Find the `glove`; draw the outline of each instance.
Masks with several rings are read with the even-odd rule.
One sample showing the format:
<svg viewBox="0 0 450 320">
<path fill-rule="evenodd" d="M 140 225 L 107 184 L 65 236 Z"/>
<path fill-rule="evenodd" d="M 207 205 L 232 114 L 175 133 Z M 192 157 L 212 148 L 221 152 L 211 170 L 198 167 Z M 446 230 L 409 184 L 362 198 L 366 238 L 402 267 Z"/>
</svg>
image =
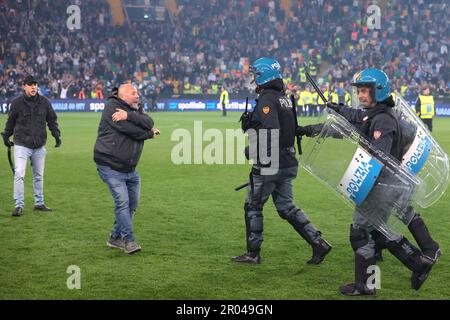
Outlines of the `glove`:
<svg viewBox="0 0 450 320">
<path fill-rule="evenodd" d="M 4 142 L 4 145 L 9 148 L 13 146 L 14 145 L 13 142 L 9 141 L 9 138 L 4 135 L 3 133 L 1 134 Z"/>
<path fill-rule="evenodd" d="M 302 127 L 304 126 L 298 126 L 296 129 L 296 135 L 299 136 L 304 136 L 308 134 L 309 130 L 308 131 L 308 126 Z"/>
<path fill-rule="evenodd" d="M 341 113 L 342 109 L 343 107 L 344 109 L 344 105 L 342 104 L 337 104 L 332 102 L 328 102 L 327 104 L 327 108 L 331 109 L 339 114 Z"/>
<path fill-rule="evenodd" d="M 301 126 L 298 127 L 296 131 L 296 135 L 311 137 L 313 137 L 317 136 L 321 132 L 323 128 L 323 124 L 321 122 L 320 124 L 308 125 L 303 127 Z"/>
<path fill-rule="evenodd" d="M 55 143 L 55 148 L 59 148 L 60 147 L 62 142 L 59 136 L 57 137 L 55 137 L 56 145 Z"/>
</svg>

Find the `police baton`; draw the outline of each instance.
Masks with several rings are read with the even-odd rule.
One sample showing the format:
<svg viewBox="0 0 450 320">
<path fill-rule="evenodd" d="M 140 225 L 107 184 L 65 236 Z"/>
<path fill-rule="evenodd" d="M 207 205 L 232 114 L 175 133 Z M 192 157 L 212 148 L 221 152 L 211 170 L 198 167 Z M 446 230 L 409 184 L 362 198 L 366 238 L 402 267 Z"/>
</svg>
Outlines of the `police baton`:
<svg viewBox="0 0 450 320">
<path fill-rule="evenodd" d="M 235 191 L 238 191 L 246 187 L 251 183 L 248 182 L 246 183 L 245 183 L 235 188 Z"/>
<path fill-rule="evenodd" d="M 319 96 L 326 105 L 328 102 L 324 95 L 315 82 L 312 78 L 307 70 L 308 70 L 308 67 L 305 61 L 303 64 L 305 68 L 305 74 L 308 80 L 313 87 L 316 92 L 317 92 Z"/>
<path fill-rule="evenodd" d="M 296 132 L 299 126 L 297 116 L 297 110 L 296 106 L 295 99 L 294 95 L 291 95 L 290 97 L 292 105 L 292 109 L 293 109 L 295 125 L 296 130 Z M 301 155 L 302 155 L 302 146 L 301 144 L 302 140 L 302 136 L 296 134 L 298 154 Z"/>
<path fill-rule="evenodd" d="M 15 175 L 14 163 L 13 162 L 11 154 L 11 147 L 10 145 L 7 149 L 7 153 L 8 159 L 13 175 Z"/>
</svg>

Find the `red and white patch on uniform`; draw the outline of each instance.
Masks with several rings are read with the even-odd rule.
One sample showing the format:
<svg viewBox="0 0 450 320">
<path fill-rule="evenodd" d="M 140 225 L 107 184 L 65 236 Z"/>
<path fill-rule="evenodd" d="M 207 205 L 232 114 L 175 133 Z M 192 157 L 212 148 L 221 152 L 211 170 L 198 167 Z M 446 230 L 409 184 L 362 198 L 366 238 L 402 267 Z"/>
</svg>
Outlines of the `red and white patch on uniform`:
<svg viewBox="0 0 450 320">
<path fill-rule="evenodd" d="M 264 106 L 262 110 L 264 114 L 268 114 L 270 111 L 270 107 L 268 106 Z"/>
<path fill-rule="evenodd" d="M 374 135 L 373 135 L 375 140 L 379 139 L 381 137 L 382 133 L 381 131 L 374 131 Z"/>
</svg>

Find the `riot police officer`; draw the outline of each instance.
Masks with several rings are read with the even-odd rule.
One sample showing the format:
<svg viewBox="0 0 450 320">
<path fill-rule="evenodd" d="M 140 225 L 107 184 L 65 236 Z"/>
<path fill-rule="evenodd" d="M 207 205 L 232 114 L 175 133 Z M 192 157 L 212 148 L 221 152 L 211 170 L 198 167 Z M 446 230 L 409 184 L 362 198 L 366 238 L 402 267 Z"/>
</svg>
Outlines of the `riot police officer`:
<svg viewBox="0 0 450 320">
<path fill-rule="evenodd" d="M 263 239 L 263 206 L 271 195 L 281 219 L 287 220 L 299 234 L 312 248 L 312 257 L 307 263 L 312 264 L 320 264 L 332 248 L 322 237 L 320 233 L 310 221 L 305 213 L 294 204 L 292 189 L 292 181 L 296 178 L 298 169 L 298 162 L 295 156 L 294 142 L 296 131 L 294 114 L 291 102 L 286 96 L 279 63 L 271 58 L 260 58 L 254 62 L 250 69 L 256 84 L 256 91 L 259 96 L 254 110 L 242 128 L 249 134 L 249 156 L 254 162 L 250 175 L 250 182 L 244 207 L 247 247 L 247 252 L 242 255 L 233 257 L 231 261 L 260 264 L 260 252 Z M 261 155 L 268 155 L 271 160 L 265 161 Z"/>
<path fill-rule="evenodd" d="M 375 295 L 375 289 L 370 289 L 366 286 L 369 275 L 367 271 L 369 267 L 376 264 L 376 252 L 385 247 L 408 268 L 412 271 L 411 284 L 412 288 L 418 290 L 426 279 L 433 265 L 440 253 L 439 246 L 431 237 L 422 218 L 414 210 L 412 206 L 406 207 L 413 219 L 408 226 L 421 250 L 412 245 L 404 236 L 394 241 L 389 240 L 374 227 L 361 213 L 361 207 L 357 206 L 354 214 L 353 223 L 350 229 L 350 241 L 355 254 L 355 282 L 342 286 L 340 290 L 342 294 L 351 296 L 362 295 Z M 388 78 L 386 74 L 380 70 L 374 69 L 366 69 L 359 74 L 352 85 L 357 87 L 359 100 L 364 109 L 355 109 L 332 103 L 326 105 L 343 116 L 351 123 L 372 143 L 375 148 L 400 160 L 403 154 L 402 141 L 402 131 L 398 120 L 392 109 L 395 105 L 391 95 Z M 373 191 L 365 201 L 366 209 L 369 205 L 375 212 L 378 207 L 375 203 L 385 201 L 391 194 L 380 194 Z M 300 134 L 309 136 L 314 135 L 319 127 L 316 126 L 299 127 Z M 380 179 L 385 179 L 388 184 L 391 177 L 380 175 Z M 377 212 L 372 214 L 382 214 Z"/>
</svg>

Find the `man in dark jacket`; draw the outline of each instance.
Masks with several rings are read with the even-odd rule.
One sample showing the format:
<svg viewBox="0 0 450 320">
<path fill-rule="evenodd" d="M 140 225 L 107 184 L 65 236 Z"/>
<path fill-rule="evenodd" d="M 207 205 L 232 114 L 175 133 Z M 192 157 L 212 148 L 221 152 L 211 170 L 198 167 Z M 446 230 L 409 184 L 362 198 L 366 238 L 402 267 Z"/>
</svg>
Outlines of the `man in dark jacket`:
<svg viewBox="0 0 450 320">
<path fill-rule="evenodd" d="M 381 203 L 403 202 L 400 197 L 405 197 L 405 193 L 398 194 L 394 189 L 392 193 L 386 193 L 382 186 L 394 185 L 395 177 L 382 172 L 378 179 L 378 183 L 371 191 L 369 195 L 361 205 L 356 206 L 352 224 L 350 228 L 350 242 L 354 251 L 355 263 L 355 281 L 340 288 L 341 294 L 350 296 L 369 295 L 376 295 L 376 289 L 366 286 L 370 276 L 369 267 L 376 265 L 377 258 L 376 253 L 385 247 L 401 262 L 412 271 L 411 282 L 411 288 L 418 290 L 426 280 L 434 263 L 440 255 L 439 245 L 432 238 L 423 220 L 411 205 L 407 207 L 408 215 L 413 217 L 408 226 L 421 250 L 411 244 L 405 236 L 395 240 L 389 240 L 369 221 L 365 217 L 362 212 L 372 215 L 385 216 L 386 221 L 391 212 L 385 210 Z M 352 85 L 357 87 L 359 100 L 364 109 L 349 108 L 341 104 L 327 103 L 328 107 L 344 117 L 359 130 L 364 137 L 372 144 L 374 149 L 382 151 L 385 155 L 391 155 L 399 161 L 403 155 L 402 132 L 398 118 L 392 109 L 395 105 L 392 98 L 387 75 L 380 70 L 370 68 L 360 72 Z M 300 127 L 297 133 L 301 135 L 313 136 L 321 129 L 320 125 Z"/>
<path fill-rule="evenodd" d="M 31 162 L 33 178 L 35 210 L 48 212 L 53 211 L 44 204 L 43 183 L 46 151 L 45 146 L 47 137 L 46 126 L 46 122 L 56 142 L 56 148 L 61 146 L 60 132 L 58 128 L 57 117 L 49 101 L 44 97 L 38 94 L 38 85 L 36 80 L 31 76 L 27 76 L 24 81 L 24 94 L 16 98 L 12 101 L 7 122 L 4 130 L 2 134 L 5 146 L 9 148 L 15 145 L 14 152 L 15 171 L 14 182 L 14 189 L 15 209 L 12 214 L 15 217 L 22 215 L 24 206 L 24 179 L 26 167 L 29 158 Z M 13 142 L 9 142 L 9 137 L 14 136 Z"/>
<path fill-rule="evenodd" d="M 138 104 L 139 98 L 137 90 L 130 83 L 120 86 L 117 92 L 108 98 L 99 126 L 97 139 L 94 149 L 94 160 L 100 177 L 108 186 L 115 202 L 115 222 L 110 238 L 107 242 L 107 246 L 121 249 L 130 254 L 140 251 L 141 247 L 137 244 L 132 228 L 132 219 L 138 205 L 140 194 L 140 177 L 135 169 L 142 153 L 144 141 L 152 138 L 160 133 L 154 126 L 153 120 L 145 114 L 142 107 Z"/>
<path fill-rule="evenodd" d="M 295 156 L 294 142 L 295 136 L 295 117 L 291 102 L 286 96 L 281 74 L 281 66 L 277 61 L 271 58 L 259 58 L 250 68 L 257 86 L 256 91 L 259 95 L 256 105 L 251 117 L 249 128 L 244 128 L 249 134 L 249 156 L 254 162 L 250 176 L 250 183 L 244 208 L 246 230 L 247 250 L 243 255 L 232 257 L 233 262 L 260 264 L 260 252 L 263 239 L 263 207 L 271 195 L 280 218 L 287 220 L 301 237 L 312 247 L 313 255 L 308 264 L 320 264 L 332 248 L 322 237 L 320 231 L 312 224 L 304 211 L 296 206 L 293 199 L 292 182 L 297 176 L 298 162 Z M 262 158 L 266 156 L 271 158 L 269 163 Z"/>
</svg>

